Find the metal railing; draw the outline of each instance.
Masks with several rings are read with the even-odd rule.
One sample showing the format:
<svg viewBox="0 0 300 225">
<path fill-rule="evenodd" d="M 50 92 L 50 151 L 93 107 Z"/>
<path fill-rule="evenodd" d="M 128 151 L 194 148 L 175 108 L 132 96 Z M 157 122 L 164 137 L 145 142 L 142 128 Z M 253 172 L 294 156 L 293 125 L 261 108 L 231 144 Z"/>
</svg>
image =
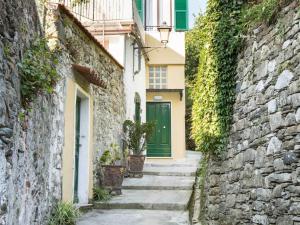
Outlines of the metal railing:
<svg viewBox="0 0 300 225">
<path fill-rule="evenodd" d="M 136 10 L 135 0 L 86 0 L 78 3 L 74 0 L 56 0 L 57 3 L 63 4 L 73 13 L 80 19 L 86 19 L 92 21 L 122 21 L 137 19 L 141 18 L 136 18 L 134 10 Z"/>
</svg>

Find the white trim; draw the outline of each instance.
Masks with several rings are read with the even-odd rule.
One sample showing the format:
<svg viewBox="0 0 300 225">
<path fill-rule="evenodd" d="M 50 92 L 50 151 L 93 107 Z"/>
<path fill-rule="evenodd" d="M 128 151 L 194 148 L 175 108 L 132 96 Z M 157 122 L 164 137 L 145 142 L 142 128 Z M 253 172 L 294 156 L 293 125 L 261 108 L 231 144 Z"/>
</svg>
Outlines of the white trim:
<svg viewBox="0 0 300 225">
<path fill-rule="evenodd" d="M 171 156 L 169 157 L 147 157 L 147 151 L 146 153 L 146 157 L 150 159 L 152 158 L 155 159 L 155 158 L 158 159 L 162 158 L 163 159 L 170 159 L 174 158 L 173 155 L 173 142 L 172 144 L 173 138 L 173 132 L 172 115 L 172 104 L 173 104 L 171 100 L 153 101 L 147 100 L 146 103 L 147 106 L 147 103 L 170 103 L 170 118 L 171 134 L 171 138 L 170 142 L 171 146 Z"/>
<path fill-rule="evenodd" d="M 74 134 L 76 133 L 76 98 L 79 97 L 81 98 L 81 104 L 80 108 L 81 112 L 80 117 L 80 144 L 81 144 L 79 156 L 78 175 L 78 204 L 87 204 L 89 197 L 89 178 L 90 166 L 89 162 L 90 152 L 90 136 L 91 138 L 90 129 L 91 124 L 90 111 L 90 97 L 88 93 L 82 89 L 79 85 L 75 84 L 75 101 L 74 119 L 75 117 L 74 126 Z M 74 199 L 75 174 L 75 147 L 73 153 L 73 181 L 72 198 Z M 75 135 L 74 136 L 74 143 L 76 143 L 76 139 Z"/>
</svg>

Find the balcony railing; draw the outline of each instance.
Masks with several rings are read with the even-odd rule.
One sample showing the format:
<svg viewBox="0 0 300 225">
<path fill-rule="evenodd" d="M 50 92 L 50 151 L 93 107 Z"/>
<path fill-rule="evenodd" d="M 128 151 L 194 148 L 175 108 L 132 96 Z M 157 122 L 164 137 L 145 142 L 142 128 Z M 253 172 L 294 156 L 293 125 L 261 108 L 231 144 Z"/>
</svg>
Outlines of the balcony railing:
<svg viewBox="0 0 300 225">
<path fill-rule="evenodd" d="M 118 20 L 128 20 L 133 19 L 133 0 L 86 0 L 81 3 L 77 3 L 73 0 L 56 0 L 60 3 L 64 4 L 68 8 L 81 19 L 85 19 L 93 21 L 102 21 L 111 20 L 109 21 Z"/>
<path fill-rule="evenodd" d="M 145 36 L 145 31 L 140 17 L 136 5 L 135 0 L 87 0 L 76 4 L 76 1 L 72 0 L 52 0 L 51 2 L 64 4 L 81 22 L 99 22 L 99 24 L 105 23 L 108 21 L 114 23 L 131 22 L 135 23 L 140 33 L 142 39 L 144 40 Z"/>
</svg>

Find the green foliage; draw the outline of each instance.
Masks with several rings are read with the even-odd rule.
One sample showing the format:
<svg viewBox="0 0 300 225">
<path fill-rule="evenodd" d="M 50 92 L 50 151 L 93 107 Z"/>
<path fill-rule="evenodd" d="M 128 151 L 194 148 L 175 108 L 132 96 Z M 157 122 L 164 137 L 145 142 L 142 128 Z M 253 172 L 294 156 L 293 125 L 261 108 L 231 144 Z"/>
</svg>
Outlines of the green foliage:
<svg viewBox="0 0 300 225">
<path fill-rule="evenodd" d="M 210 0 L 208 3 L 208 9 L 206 15 L 200 18 L 198 26 L 198 35 L 201 40 L 200 45 L 198 74 L 192 92 L 193 105 L 192 120 L 192 134 L 199 150 L 205 153 L 219 155 L 226 147 L 228 139 L 232 117 L 233 106 L 235 99 L 235 81 L 238 51 L 241 43 L 240 34 L 242 29 L 241 18 L 241 11 L 243 3 L 239 1 L 228 1 Z"/>
<path fill-rule="evenodd" d="M 126 120 L 123 125 L 123 129 L 125 134 L 126 134 L 126 141 L 129 149 L 132 150 L 135 155 L 141 155 L 146 148 L 146 144 L 149 139 L 151 136 L 154 130 L 155 124 L 151 122 L 143 123 L 139 121 L 134 122 L 130 120 Z"/>
<path fill-rule="evenodd" d="M 121 154 L 119 146 L 117 144 L 113 144 L 113 142 L 110 146 L 110 149 L 106 149 L 102 155 L 100 159 L 101 166 L 102 165 L 115 165 L 117 161 L 121 160 Z"/>
<path fill-rule="evenodd" d="M 80 215 L 79 210 L 73 205 L 71 203 L 59 202 L 56 207 L 54 207 L 53 211 L 49 219 L 48 225 L 75 225 L 76 223 L 76 221 Z"/>
<path fill-rule="evenodd" d="M 77 5 L 89 3 L 90 0 L 73 0 L 72 2 L 73 6 L 76 6 Z"/>
<path fill-rule="evenodd" d="M 93 200 L 96 201 L 108 201 L 111 197 L 111 196 L 108 190 L 105 189 L 101 187 L 97 187 L 93 189 Z"/>
<path fill-rule="evenodd" d="M 186 72 L 188 76 L 193 77 L 196 59 L 199 59 L 198 73 L 196 78 L 192 85 L 193 89 L 191 94 L 193 102 L 192 119 L 192 135 L 195 140 L 198 149 L 205 153 L 218 155 L 225 150 L 227 146 L 235 99 L 235 83 L 237 60 L 242 41 L 241 37 L 243 32 L 250 27 L 259 23 L 270 23 L 275 20 L 281 8 L 293 0 L 264 0 L 259 3 L 253 4 L 248 4 L 248 0 L 240 1 L 229 1 L 209 0 L 208 5 L 208 10 L 204 16 L 200 16 L 197 22 L 196 30 L 187 35 L 187 55 L 194 59 L 190 66 L 187 62 L 188 67 Z M 188 39 L 190 34 L 191 40 Z"/>
<path fill-rule="evenodd" d="M 197 18 L 193 29 L 192 29 L 186 33 L 185 45 L 186 49 L 186 63 L 185 67 L 186 89 L 186 145 L 188 149 L 193 150 L 195 149 L 195 142 L 191 135 L 192 125 L 192 108 L 193 102 L 191 96 L 191 92 L 197 76 L 199 63 L 200 54 L 200 50 L 204 40 L 202 29 L 202 22 L 205 16 L 200 14 Z"/>
<path fill-rule="evenodd" d="M 10 53 L 11 55 L 11 44 L 7 43 L 9 44 L 5 44 L 3 50 L 4 55 L 6 58 L 9 57 Z"/>
<path fill-rule="evenodd" d="M 53 93 L 53 88 L 57 82 L 59 78 L 59 76 L 56 70 L 55 66 L 58 62 L 55 53 L 51 52 L 48 48 L 46 39 L 37 39 L 32 45 L 30 49 L 27 50 L 24 56 L 22 62 L 18 66 L 21 73 L 21 89 L 22 103 L 24 107 L 27 107 L 30 102 L 32 102 L 37 95 L 43 93 Z"/>
<path fill-rule="evenodd" d="M 249 26 L 264 22 L 269 23 L 274 19 L 275 14 L 279 11 L 282 0 L 265 0 L 258 4 L 254 5 L 250 5 L 247 7 L 245 7 L 242 13 L 242 21 L 245 27 L 249 29 Z"/>
</svg>

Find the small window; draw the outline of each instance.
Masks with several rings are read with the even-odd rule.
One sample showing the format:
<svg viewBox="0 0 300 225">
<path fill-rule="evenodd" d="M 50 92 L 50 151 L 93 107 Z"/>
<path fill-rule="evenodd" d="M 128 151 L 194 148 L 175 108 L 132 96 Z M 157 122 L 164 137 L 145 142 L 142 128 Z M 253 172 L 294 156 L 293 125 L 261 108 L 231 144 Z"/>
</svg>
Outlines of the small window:
<svg viewBox="0 0 300 225">
<path fill-rule="evenodd" d="M 167 87 L 167 67 L 165 66 L 150 66 L 149 69 L 149 88 L 152 89 L 166 89 Z"/>
</svg>

